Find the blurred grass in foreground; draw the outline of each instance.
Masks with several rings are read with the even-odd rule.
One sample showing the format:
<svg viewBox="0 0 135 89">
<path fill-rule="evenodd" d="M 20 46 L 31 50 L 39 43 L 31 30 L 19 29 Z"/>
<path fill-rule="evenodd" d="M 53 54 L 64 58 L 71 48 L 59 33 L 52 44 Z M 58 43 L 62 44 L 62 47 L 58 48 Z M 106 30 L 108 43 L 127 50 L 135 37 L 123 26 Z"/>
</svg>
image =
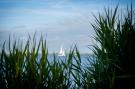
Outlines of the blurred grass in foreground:
<svg viewBox="0 0 135 89">
<path fill-rule="evenodd" d="M 125 14 L 121 13 L 121 15 L 117 13 L 118 7 L 119 6 L 116 7 L 114 11 L 109 9 L 105 9 L 105 15 L 98 14 L 100 15 L 97 17 L 96 18 L 95 24 L 92 24 L 93 27 L 96 33 L 96 35 L 95 39 L 99 45 L 95 45 L 93 51 L 96 57 L 96 60 L 94 64 L 93 65 L 92 74 L 95 81 L 94 83 L 96 87 L 96 89 L 134 89 L 135 87 L 135 44 L 135 10 L 133 10 L 132 5 L 131 3 L 131 9 L 127 8 L 127 10 Z"/>
<path fill-rule="evenodd" d="M 80 70 L 81 60 L 79 52 L 76 46 L 75 48 L 71 49 L 65 60 L 59 60 L 57 59 L 55 54 L 52 56 L 54 57 L 52 62 L 49 61 L 48 56 L 48 52 L 47 48 L 46 41 L 44 41 L 42 37 L 38 43 L 36 41 L 34 36 L 33 39 L 28 39 L 28 40 L 24 47 L 21 45 L 17 45 L 16 41 L 14 42 L 12 46 L 9 38 L 8 50 L 8 52 L 6 47 L 5 49 L 6 41 L 3 45 L 3 48 L 1 53 L 0 56 L 0 85 L 1 89 L 47 89 L 68 89 L 72 86 L 73 87 L 72 82 L 73 84 L 74 78 L 76 78 L 79 76 L 74 76 L 73 78 L 74 73 L 76 73 Z M 41 51 L 41 57 L 39 57 L 39 51 Z M 77 86 L 74 82 L 74 87 L 78 87 Z M 75 62 L 73 63 L 73 58 Z M 71 77 L 72 75 L 72 79 L 71 81 Z"/>
</svg>

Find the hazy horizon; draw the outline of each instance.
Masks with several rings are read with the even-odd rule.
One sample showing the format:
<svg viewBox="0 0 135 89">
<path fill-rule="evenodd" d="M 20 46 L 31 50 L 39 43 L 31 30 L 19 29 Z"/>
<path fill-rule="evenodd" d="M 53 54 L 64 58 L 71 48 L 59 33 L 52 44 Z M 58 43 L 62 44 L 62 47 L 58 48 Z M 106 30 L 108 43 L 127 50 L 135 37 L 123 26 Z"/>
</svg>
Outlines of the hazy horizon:
<svg viewBox="0 0 135 89">
<path fill-rule="evenodd" d="M 93 34 L 94 36 L 94 31 L 91 26 L 90 23 L 94 23 L 94 20 L 93 13 L 96 17 L 100 11 L 101 14 L 103 12 L 105 7 L 108 7 L 114 9 L 118 4 L 119 6 L 119 10 L 121 11 L 126 10 L 128 4 L 129 6 L 131 2 L 131 0 L 1 0 L 0 3 L 0 47 L 1 47 L 4 41 L 9 39 L 9 34 L 13 40 L 15 39 L 19 39 L 25 42 L 28 38 L 28 34 L 32 37 L 36 31 L 36 35 L 37 41 L 38 41 L 41 35 L 41 34 L 46 38 L 48 47 L 50 53 L 57 52 L 59 51 L 61 44 L 68 52 L 69 48 L 75 44 L 78 46 L 80 53 L 91 53 L 91 50 L 86 46 L 91 45 L 95 42 L 92 40 Z M 135 1 L 132 0 L 133 4 L 133 8 L 135 5 Z"/>
</svg>

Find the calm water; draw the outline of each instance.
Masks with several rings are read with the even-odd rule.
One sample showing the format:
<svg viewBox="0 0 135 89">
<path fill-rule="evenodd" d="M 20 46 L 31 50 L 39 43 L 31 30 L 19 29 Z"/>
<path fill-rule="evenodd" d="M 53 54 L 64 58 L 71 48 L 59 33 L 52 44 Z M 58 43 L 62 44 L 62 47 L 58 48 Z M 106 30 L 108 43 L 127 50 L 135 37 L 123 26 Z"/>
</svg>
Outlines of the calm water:
<svg viewBox="0 0 135 89">
<path fill-rule="evenodd" d="M 88 59 L 91 59 L 93 56 L 89 54 L 83 54 L 79 55 L 81 56 L 81 65 L 83 66 L 87 64 L 88 64 Z M 59 56 L 55 55 L 55 56 L 57 60 L 61 60 L 66 61 L 68 57 L 66 56 Z M 53 54 L 49 54 L 48 57 L 49 61 L 52 62 L 53 62 L 54 57 Z M 75 63 L 75 59 L 73 57 L 73 63 Z"/>
<path fill-rule="evenodd" d="M 81 68 L 86 68 L 86 65 L 89 64 L 88 59 L 94 58 L 93 57 L 93 56 L 89 54 L 82 54 L 80 55 L 81 57 Z M 66 61 L 68 57 L 66 56 L 61 56 L 55 55 L 56 59 L 57 60 L 55 61 L 60 60 Z M 49 54 L 48 57 L 49 62 L 53 62 L 54 61 L 53 58 L 54 60 L 54 55 L 53 54 Z M 75 84 L 73 76 L 71 74 L 70 79 L 72 81 L 72 85 L 74 85 Z M 75 64 L 76 63 L 74 58 L 71 60 L 73 60 L 73 64 Z M 74 74 L 74 71 L 73 72 Z"/>
</svg>

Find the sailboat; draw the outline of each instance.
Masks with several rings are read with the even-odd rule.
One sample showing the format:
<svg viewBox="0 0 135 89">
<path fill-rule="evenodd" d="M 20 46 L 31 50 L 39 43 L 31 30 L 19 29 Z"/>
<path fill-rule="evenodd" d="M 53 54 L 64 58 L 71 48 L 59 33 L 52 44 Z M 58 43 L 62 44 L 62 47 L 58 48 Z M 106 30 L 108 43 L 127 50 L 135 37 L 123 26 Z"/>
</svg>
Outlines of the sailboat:
<svg viewBox="0 0 135 89">
<path fill-rule="evenodd" d="M 62 45 L 58 54 L 58 56 L 65 56 L 65 51 Z"/>
</svg>

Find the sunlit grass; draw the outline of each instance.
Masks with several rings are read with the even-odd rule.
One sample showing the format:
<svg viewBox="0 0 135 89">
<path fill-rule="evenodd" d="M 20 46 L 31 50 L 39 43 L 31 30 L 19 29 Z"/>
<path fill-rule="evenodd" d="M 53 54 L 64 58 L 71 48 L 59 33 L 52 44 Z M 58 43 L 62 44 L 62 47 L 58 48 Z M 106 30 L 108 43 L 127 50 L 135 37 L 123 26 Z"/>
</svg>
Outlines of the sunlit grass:
<svg viewBox="0 0 135 89">
<path fill-rule="evenodd" d="M 78 76 L 76 76 L 76 74 L 78 75 L 80 74 L 78 70 L 81 70 L 81 60 L 79 52 L 76 46 L 72 49 L 70 51 L 64 59 L 59 60 L 57 56 L 56 58 L 56 54 L 53 54 L 53 60 L 51 61 L 49 61 L 47 45 L 46 46 L 46 41 L 45 39 L 44 41 L 42 36 L 38 43 L 36 41 L 34 36 L 32 40 L 29 38 L 26 44 L 20 45 L 17 44 L 16 41 L 11 44 L 10 39 L 9 37 L 9 42 L 3 44 L 2 53 L 1 51 L 0 58 L 0 83 L 1 89 L 46 89 L 68 89 L 72 87 L 79 87 L 79 85 L 75 83 L 79 83 Z M 73 82 L 74 84 L 74 85 L 72 84 Z M 41 55 L 40 53 L 41 50 Z M 7 46 L 8 44 L 8 48 Z M 74 60 L 74 64 L 73 62 Z"/>
</svg>

